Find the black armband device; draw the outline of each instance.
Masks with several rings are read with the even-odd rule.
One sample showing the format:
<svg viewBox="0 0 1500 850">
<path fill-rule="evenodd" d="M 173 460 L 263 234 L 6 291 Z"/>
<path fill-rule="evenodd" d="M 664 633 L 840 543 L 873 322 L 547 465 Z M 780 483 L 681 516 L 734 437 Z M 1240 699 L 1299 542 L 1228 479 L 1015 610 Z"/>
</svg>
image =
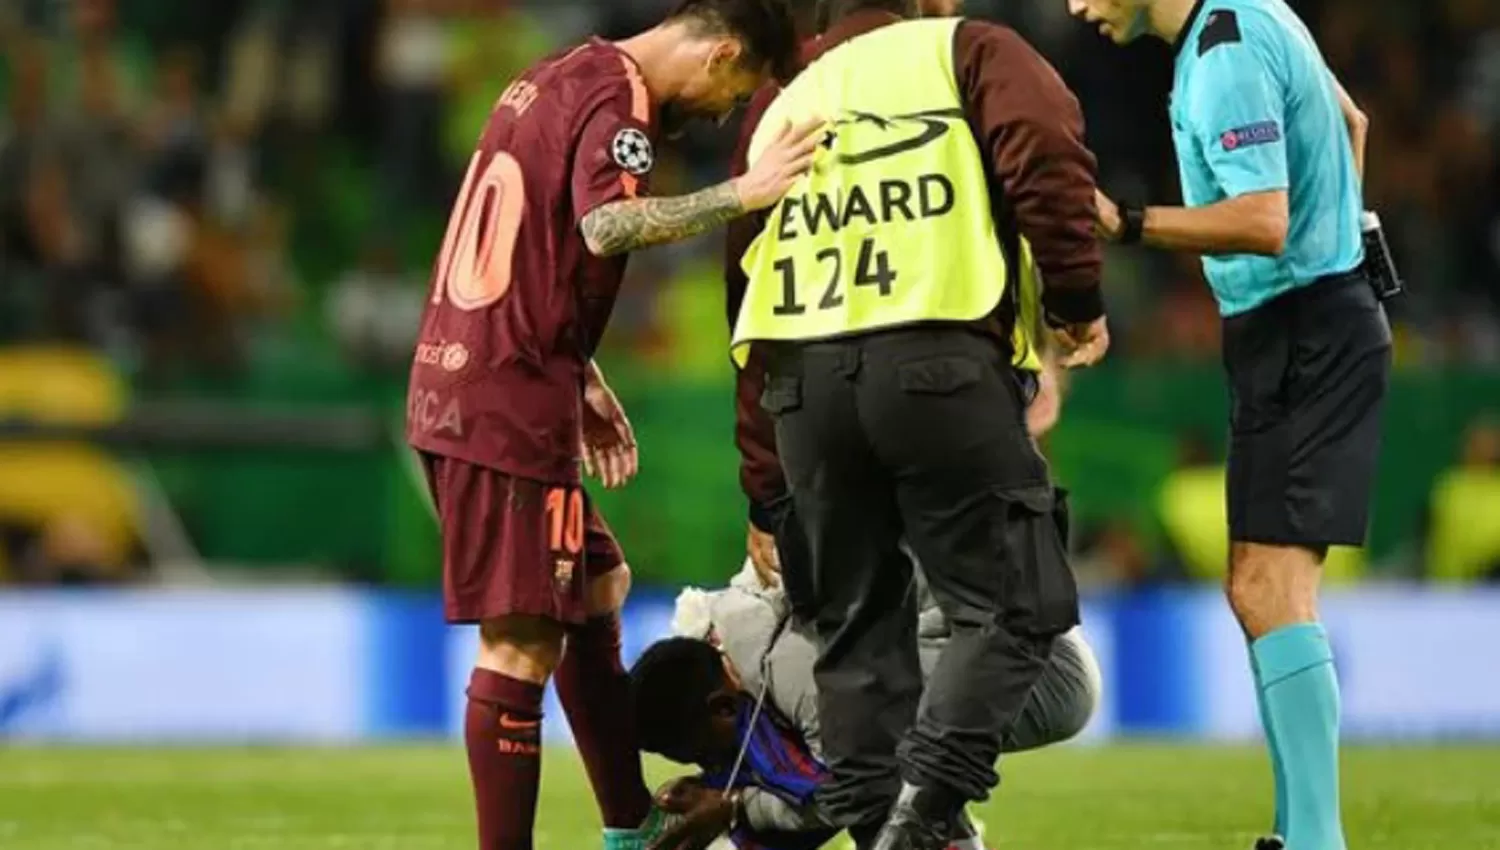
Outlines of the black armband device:
<svg viewBox="0 0 1500 850">
<path fill-rule="evenodd" d="M 1146 212 L 1145 206 L 1133 204 L 1121 204 L 1119 208 L 1122 224 L 1120 243 L 1126 245 L 1133 245 L 1138 244 L 1143 240 Z"/>
<path fill-rule="evenodd" d="M 1365 211 L 1361 218 L 1362 239 L 1365 253 L 1364 270 L 1378 299 L 1383 302 L 1394 298 L 1405 291 L 1405 286 L 1396 265 L 1377 213 Z"/>
</svg>

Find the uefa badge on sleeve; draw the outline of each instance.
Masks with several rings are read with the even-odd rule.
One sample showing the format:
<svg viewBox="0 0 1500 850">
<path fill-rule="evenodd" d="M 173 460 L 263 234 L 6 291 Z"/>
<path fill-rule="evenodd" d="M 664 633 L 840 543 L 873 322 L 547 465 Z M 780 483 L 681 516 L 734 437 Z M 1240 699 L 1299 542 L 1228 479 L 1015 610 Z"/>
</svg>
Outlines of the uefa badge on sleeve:
<svg viewBox="0 0 1500 850">
<path fill-rule="evenodd" d="M 622 168 L 630 174 L 640 176 L 650 172 L 654 165 L 654 151 L 651 141 L 644 132 L 631 126 L 618 131 L 611 144 L 613 160 Z"/>
<path fill-rule="evenodd" d="M 1221 134 L 1219 140 L 1224 151 L 1229 152 L 1254 146 L 1276 143 L 1282 140 L 1281 125 L 1276 121 L 1262 121 L 1228 130 Z"/>
</svg>

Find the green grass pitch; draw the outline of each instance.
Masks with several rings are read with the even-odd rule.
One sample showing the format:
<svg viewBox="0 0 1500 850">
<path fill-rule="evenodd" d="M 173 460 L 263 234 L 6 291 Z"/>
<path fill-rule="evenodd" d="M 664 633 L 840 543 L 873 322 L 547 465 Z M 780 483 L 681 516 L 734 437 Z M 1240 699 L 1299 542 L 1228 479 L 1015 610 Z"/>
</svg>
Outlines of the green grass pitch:
<svg viewBox="0 0 1500 850">
<path fill-rule="evenodd" d="M 349 749 L 123 749 L 0 747 L 0 848 L 19 850 L 324 850 L 472 850 L 471 813 L 462 752 L 453 746 L 416 745 Z M 1266 822 L 1270 796 L 1268 770 L 1258 750 L 1138 744 L 1106 747 L 1073 747 L 1006 760 L 1003 791 L 981 811 L 992 847 L 1037 850 L 1105 850 L 1151 847 L 1245 850 Z M 1351 850 L 1482 850 L 1500 847 L 1500 748 L 1454 747 L 1444 748 L 1352 748 L 1344 756 L 1345 808 Z M 547 757 L 537 847 L 590 849 L 599 847 L 597 815 L 575 755 L 564 751 Z M 651 764 L 653 783 L 675 775 L 669 765 Z"/>
</svg>

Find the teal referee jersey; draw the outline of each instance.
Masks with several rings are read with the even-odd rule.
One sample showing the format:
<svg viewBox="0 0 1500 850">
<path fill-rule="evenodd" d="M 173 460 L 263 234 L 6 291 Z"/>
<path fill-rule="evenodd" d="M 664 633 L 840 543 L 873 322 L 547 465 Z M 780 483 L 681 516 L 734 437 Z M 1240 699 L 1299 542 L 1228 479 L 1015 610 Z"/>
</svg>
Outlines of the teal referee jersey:
<svg viewBox="0 0 1500 850">
<path fill-rule="evenodd" d="M 1201 0 L 1175 47 L 1177 55 L 1170 113 L 1186 205 L 1204 206 L 1250 193 L 1284 189 L 1289 192 L 1290 224 L 1285 251 L 1281 257 L 1238 255 L 1204 258 L 1204 270 L 1224 316 L 1244 313 L 1285 292 L 1329 275 L 1353 271 L 1363 260 L 1360 220 L 1363 202 L 1349 134 L 1341 112 L 1333 76 L 1306 26 L 1282 0 Z"/>
</svg>

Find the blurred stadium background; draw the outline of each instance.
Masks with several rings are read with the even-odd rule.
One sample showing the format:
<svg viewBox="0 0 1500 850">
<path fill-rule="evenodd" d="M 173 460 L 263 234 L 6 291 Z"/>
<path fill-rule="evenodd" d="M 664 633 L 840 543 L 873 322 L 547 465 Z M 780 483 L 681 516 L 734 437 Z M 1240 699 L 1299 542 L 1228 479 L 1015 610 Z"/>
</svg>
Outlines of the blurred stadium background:
<svg viewBox="0 0 1500 850">
<path fill-rule="evenodd" d="M 666 0 L 0 0 L 0 847 L 464 847 L 469 840 L 460 753 L 440 741 L 456 730 L 472 638 L 439 622 L 436 536 L 423 488 L 400 441 L 405 375 L 431 259 L 472 140 L 504 82 L 538 55 L 592 32 L 622 37 L 654 22 Z M 1500 273 L 1500 6 L 1492 0 L 1312 0 L 1295 4 L 1317 31 L 1329 60 L 1373 120 L 1367 197 L 1385 219 L 1412 293 L 1395 308 L 1398 365 L 1369 554 L 1337 553 L 1325 612 L 1341 655 L 1347 736 L 1366 744 L 1346 761 L 1353 833 L 1368 847 L 1500 847 L 1500 750 L 1481 746 L 1500 734 Z M 1216 593 L 1225 560 L 1221 498 L 1225 410 L 1214 305 L 1192 262 L 1120 250 L 1107 266 L 1115 346 L 1109 366 L 1077 377 L 1047 451 L 1076 502 L 1078 571 L 1089 589 L 1085 621 L 1106 673 L 1106 699 L 1086 746 L 1019 761 L 1000 819 L 1036 847 L 1118 847 L 1248 836 L 1264 821 L 1265 771 L 1251 749 L 1258 726 L 1240 638 Z M 724 583 L 745 556 L 717 239 L 636 256 L 601 358 L 641 437 L 644 472 L 628 490 L 599 497 L 638 575 L 626 653 L 664 633 L 676 588 Z M 1057 64 L 1083 101 L 1106 185 L 1116 196 L 1177 197 L 1165 106 L 1171 58 L 1162 44 L 1114 50 L 1066 18 L 1064 0 L 969 0 L 970 13 L 1012 21 Z M 702 130 L 658 166 L 655 186 L 664 193 L 722 178 L 730 133 Z M 591 842 L 586 787 L 566 755 L 549 772 L 543 834 Z M 359 744 L 331 751 L 162 748 L 166 745 Z M 1119 742 L 1123 738 L 1180 739 L 1168 749 Z M 1382 745 L 1457 742 L 1459 747 L 1391 750 Z"/>
</svg>

